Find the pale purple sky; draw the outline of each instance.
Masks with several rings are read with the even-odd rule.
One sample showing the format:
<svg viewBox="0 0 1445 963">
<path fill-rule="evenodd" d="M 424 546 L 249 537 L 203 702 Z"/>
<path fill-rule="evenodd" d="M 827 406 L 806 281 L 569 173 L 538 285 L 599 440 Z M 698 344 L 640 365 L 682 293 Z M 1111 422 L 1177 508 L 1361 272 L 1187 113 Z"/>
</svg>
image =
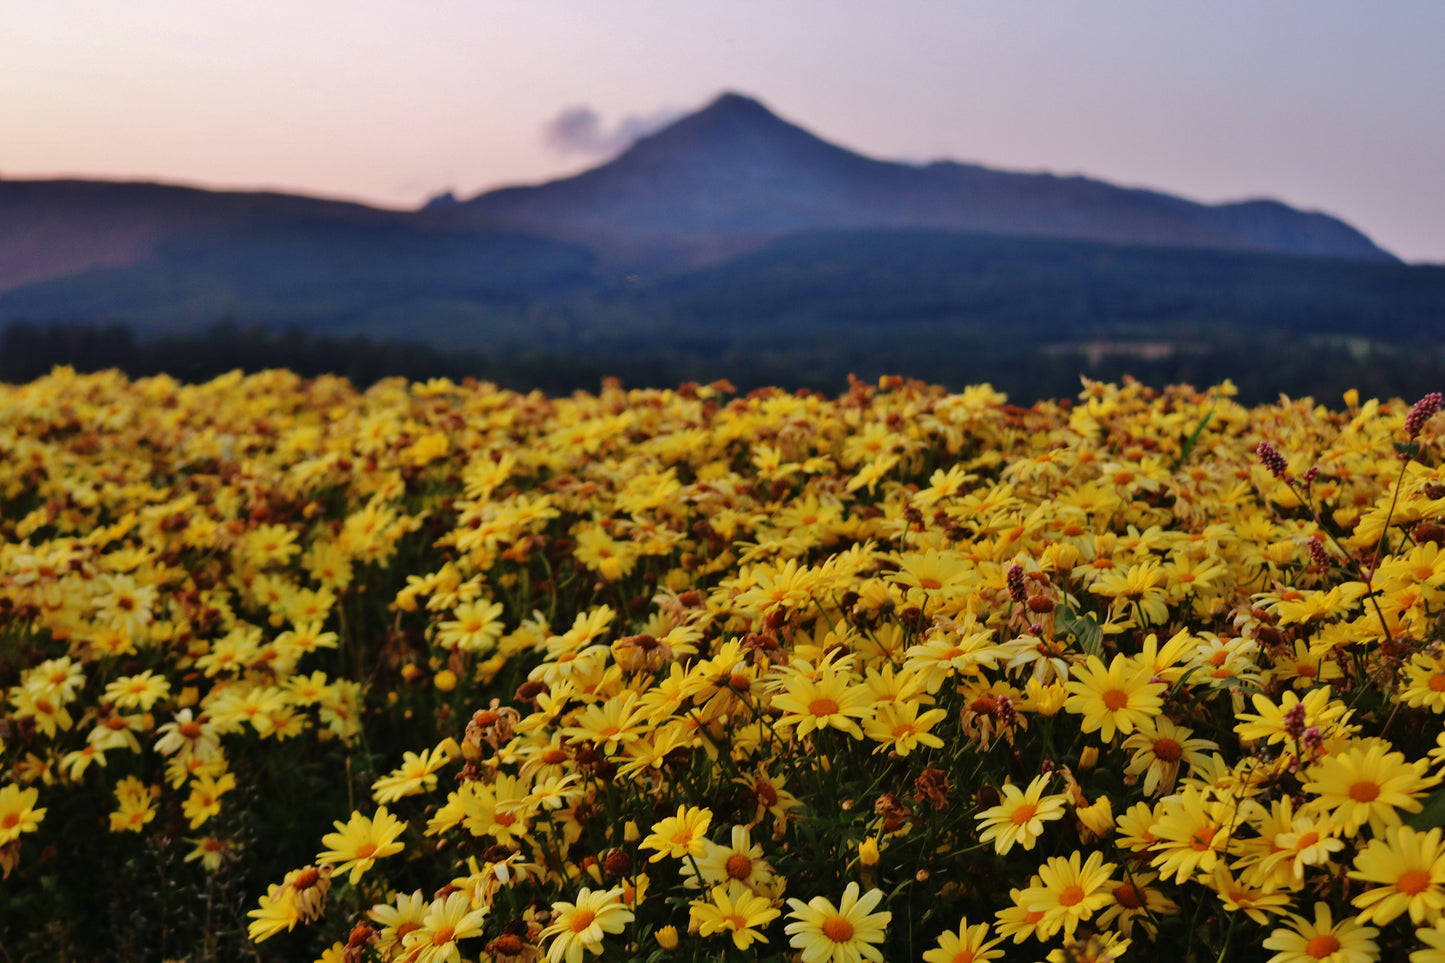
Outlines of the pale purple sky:
<svg viewBox="0 0 1445 963">
<path fill-rule="evenodd" d="M 784 117 L 844 146 L 878 157 L 917 160 L 946 157 L 1007 168 L 1083 174 L 1212 202 L 1264 195 L 1343 217 L 1407 260 L 1445 260 L 1445 0 L 1172 0 L 996 0 L 122 0 L 16 0 L 0 16 L 0 177 L 79 176 L 160 180 L 228 188 L 265 187 L 409 207 L 449 187 L 464 197 L 501 184 L 531 182 L 591 167 L 624 131 L 700 106 L 724 89 L 755 95 Z M 547 135 L 549 125 L 572 108 L 571 140 Z"/>
</svg>

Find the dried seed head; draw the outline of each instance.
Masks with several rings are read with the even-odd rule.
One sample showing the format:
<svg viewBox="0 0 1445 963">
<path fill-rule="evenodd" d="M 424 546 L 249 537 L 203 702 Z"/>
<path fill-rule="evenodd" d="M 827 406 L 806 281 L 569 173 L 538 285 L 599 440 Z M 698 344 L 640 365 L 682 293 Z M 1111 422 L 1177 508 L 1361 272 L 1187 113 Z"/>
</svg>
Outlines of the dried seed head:
<svg viewBox="0 0 1445 963">
<path fill-rule="evenodd" d="M 1256 449 L 1261 462 L 1271 473 L 1276 478 L 1288 482 L 1292 481 L 1285 458 L 1269 443 L 1261 440 Z"/>
<path fill-rule="evenodd" d="M 1007 584 L 1012 600 L 1016 603 L 1023 603 L 1026 598 L 1026 593 L 1023 567 L 1016 562 L 1007 570 Z"/>
<path fill-rule="evenodd" d="M 1408 436 L 1413 439 L 1417 436 L 1424 425 L 1440 408 L 1445 397 L 1439 392 L 1431 392 L 1423 397 L 1413 405 L 1405 420 L 1405 429 Z"/>
</svg>

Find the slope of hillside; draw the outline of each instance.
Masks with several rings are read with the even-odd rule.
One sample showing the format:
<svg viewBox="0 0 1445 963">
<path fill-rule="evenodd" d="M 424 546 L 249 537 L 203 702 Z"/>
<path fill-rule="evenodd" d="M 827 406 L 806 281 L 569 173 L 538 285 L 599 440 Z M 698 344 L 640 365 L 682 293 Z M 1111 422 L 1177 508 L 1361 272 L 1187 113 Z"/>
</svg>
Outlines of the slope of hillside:
<svg viewBox="0 0 1445 963">
<path fill-rule="evenodd" d="M 726 93 L 705 108 L 642 140 L 611 162 L 575 176 L 539 185 L 496 190 L 449 208 L 447 215 L 480 225 L 569 237 L 604 245 L 673 242 L 696 245 L 703 238 L 759 238 L 819 228 L 932 227 L 1010 235 L 1075 238 L 1123 243 L 1250 250 L 1367 260 L 1395 260 L 1362 233 L 1328 215 L 1300 212 L 1278 202 L 1255 201 L 1211 207 L 1159 192 L 1124 188 L 1088 178 L 1012 172 L 950 162 L 918 166 L 872 159 L 833 145 L 781 119 L 754 99 Z"/>
</svg>

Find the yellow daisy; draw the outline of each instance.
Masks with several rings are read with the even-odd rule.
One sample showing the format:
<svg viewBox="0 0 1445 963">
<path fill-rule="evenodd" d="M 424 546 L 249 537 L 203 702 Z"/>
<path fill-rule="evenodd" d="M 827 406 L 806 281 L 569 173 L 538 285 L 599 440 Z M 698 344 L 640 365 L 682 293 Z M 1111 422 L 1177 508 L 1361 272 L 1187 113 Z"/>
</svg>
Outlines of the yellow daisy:
<svg viewBox="0 0 1445 963">
<path fill-rule="evenodd" d="M 999 804 L 978 814 L 980 843 L 993 841 L 998 855 L 1007 854 L 1016 843 L 1026 850 L 1032 850 L 1043 831 L 1043 822 L 1061 819 L 1065 813 L 1066 796 L 1060 794 L 1043 796 L 1051 777 L 1040 776 L 1032 780 L 1026 790 L 1022 791 L 1009 782 L 1002 787 L 1003 798 Z"/>
<path fill-rule="evenodd" d="M 966 917 L 960 921 L 957 932 L 946 931 L 939 936 L 937 947 L 923 952 L 922 959 L 927 963 L 983 963 L 1003 957 L 1005 951 L 993 948 L 1003 941 L 1003 937 L 988 940 L 989 930 L 988 924 L 982 923 L 970 926 Z"/>
<path fill-rule="evenodd" d="M 746 950 L 754 941 L 766 943 L 767 939 L 759 930 L 780 915 L 780 911 L 774 907 L 771 899 L 753 893 L 740 883 L 734 881 L 725 886 L 714 886 L 707 901 L 693 901 L 690 905 L 690 920 L 704 938 L 723 931 L 729 933 L 737 949 Z"/>
<path fill-rule="evenodd" d="M 1081 854 L 1076 850 L 1068 858 L 1052 857 L 1039 870 L 1039 885 L 1026 891 L 1023 900 L 1025 907 L 1031 912 L 1044 911 L 1039 930 L 1051 933 L 1062 927 L 1065 937 L 1071 939 L 1079 923 L 1090 918 L 1094 912 L 1108 905 L 1112 900 L 1111 876 L 1116 864 L 1103 862 L 1103 854 L 1097 851 L 1081 862 Z"/>
<path fill-rule="evenodd" d="M 710 810 L 696 807 L 679 806 L 676 816 L 665 818 L 653 825 L 652 832 L 641 843 L 639 848 L 657 850 L 648 861 L 657 862 L 666 857 L 679 858 L 690 856 L 696 858 L 706 855 L 706 833 L 713 817 Z"/>
<path fill-rule="evenodd" d="M 22 789 L 12 783 L 0 789 L 0 846 L 4 846 L 16 839 L 23 833 L 36 831 L 39 823 L 45 816 L 46 808 L 34 808 L 39 796 L 38 789 L 32 788 Z"/>
<path fill-rule="evenodd" d="M 863 731 L 855 720 L 868 718 L 872 713 L 872 695 L 866 685 L 850 685 L 851 672 L 829 664 L 821 668 L 813 679 L 800 674 L 788 679 L 784 692 L 774 698 L 773 705 L 785 713 L 778 722 L 779 727 L 793 727 L 799 737 L 806 736 L 815 729 L 833 728 L 848 732 L 854 739 L 863 739 Z"/>
<path fill-rule="evenodd" d="M 621 903 L 622 889 L 614 888 L 604 891 L 593 891 L 583 887 L 574 903 L 558 902 L 552 905 L 553 920 L 539 935 L 540 940 L 552 939 L 547 951 L 548 963 L 581 963 L 584 950 L 590 950 L 595 955 L 602 955 L 604 935 L 620 933 L 634 918 L 634 913 Z"/>
<path fill-rule="evenodd" d="M 1361 922 L 1387 924 L 1407 910 L 1414 925 L 1437 918 L 1445 908 L 1445 847 L 1442 843 L 1442 831 L 1439 827 L 1423 833 L 1406 826 L 1387 828 L 1384 838 L 1371 840 L 1355 859 L 1355 869 L 1348 874 L 1351 878 L 1378 885 L 1356 896 L 1351 903 L 1362 910 L 1356 918 Z"/>
<path fill-rule="evenodd" d="M 1379 949 L 1373 939 L 1380 932 L 1375 928 L 1358 924 L 1352 919 L 1346 919 L 1335 925 L 1328 903 L 1318 902 L 1314 904 L 1315 917 L 1313 921 L 1291 914 L 1292 928 L 1277 928 L 1263 942 L 1264 948 L 1278 951 L 1267 963 L 1371 963 L 1379 959 Z"/>
<path fill-rule="evenodd" d="M 336 862 L 335 873 L 350 869 L 350 883 L 355 886 L 363 873 L 372 867 L 377 859 L 393 855 L 403 850 L 403 844 L 394 840 L 406 829 L 406 824 L 391 814 L 383 806 L 378 808 L 373 819 L 354 811 L 347 824 L 335 820 L 334 825 L 338 832 L 326 834 L 321 841 L 330 848 L 318 854 L 318 862 Z"/>
<path fill-rule="evenodd" d="M 802 963 L 860 963 L 864 959 L 882 963 L 883 955 L 875 944 L 883 941 L 886 928 L 892 917 L 891 911 L 871 912 L 885 895 L 878 889 L 871 889 L 860 897 L 858 884 L 854 882 L 848 884 L 838 907 L 821 895 L 806 903 L 796 899 L 788 899 L 792 911 L 787 915 L 794 920 L 785 927 L 792 947 L 801 951 Z"/>
<path fill-rule="evenodd" d="M 469 897 L 465 892 L 452 892 L 445 897 L 434 900 L 425 914 L 420 925 L 407 933 L 403 939 L 403 954 L 408 963 L 460 963 L 460 952 L 455 941 L 480 935 L 487 908 L 472 909 Z"/>
<path fill-rule="evenodd" d="M 1071 694 L 1064 704 L 1065 711 L 1083 715 L 1082 730 L 1086 733 L 1101 729 L 1104 742 L 1112 742 L 1116 730 L 1127 735 L 1159 714 L 1166 685 L 1152 681 L 1148 670 L 1139 666 L 1123 655 L 1116 655 L 1107 670 L 1099 658 L 1090 654 L 1086 666 L 1073 668 L 1066 688 Z"/>
<path fill-rule="evenodd" d="M 1375 837 L 1382 836 L 1386 827 L 1400 824 L 1399 810 L 1419 812 L 1423 805 L 1416 797 L 1438 781 L 1437 777 L 1425 776 L 1429 765 L 1423 760 L 1408 764 L 1403 753 L 1387 751 L 1387 744 L 1375 743 L 1367 747 L 1358 745 L 1322 760 L 1310 767 L 1303 789 L 1315 797 L 1308 806 L 1332 813 L 1332 820 L 1343 826 L 1346 836 L 1353 836 L 1368 822 Z"/>
</svg>

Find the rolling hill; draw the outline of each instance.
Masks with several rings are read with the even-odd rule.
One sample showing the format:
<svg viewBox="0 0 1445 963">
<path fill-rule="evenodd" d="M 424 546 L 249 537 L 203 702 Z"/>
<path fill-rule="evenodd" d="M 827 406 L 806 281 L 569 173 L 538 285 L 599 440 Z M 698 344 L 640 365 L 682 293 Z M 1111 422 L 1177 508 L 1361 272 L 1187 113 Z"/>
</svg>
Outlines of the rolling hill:
<svg viewBox="0 0 1445 963">
<path fill-rule="evenodd" d="M 1299 385 L 1326 368 L 1357 382 L 1414 366 L 1417 380 L 1445 368 L 1434 338 L 1445 315 L 1445 266 L 1405 265 L 1355 228 L 1333 217 L 1264 199 L 1212 205 L 1081 177 L 1003 171 L 953 162 L 913 165 L 865 157 L 818 138 L 747 97 L 727 93 L 599 166 L 572 177 L 399 211 L 284 194 L 225 192 L 157 184 L 0 180 L 0 322 L 29 324 L 8 346 L 35 359 L 5 359 L 7 372 L 41 357 L 62 360 L 68 336 L 46 337 L 35 325 L 124 323 L 140 340 L 128 363 L 144 364 L 146 340 L 191 343 L 217 322 L 326 339 L 364 337 L 381 344 L 430 346 L 453 359 L 486 358 L 486 375 L 565 387 L 573 373 L 615 370 L 657 382 L 725 376 L 741 382 L 837 386 L 848 373 L 904 372 L 952 384 L 997 377 L 1005 365 L 1025 391 L 1063 391 L 1088 359 L 1115 358 L 1124 369 L 1211 381 L 1251 367 L 1267 381 L 1271 353 L 1297 361 Z M 384 352 L 366 354 L 368 372 L 386 368 Z M 103 363 L 107 350 L 90 347 L 86 363 Z M 218 364 L 240 344 L 224 336 Z"/>
</svg>

